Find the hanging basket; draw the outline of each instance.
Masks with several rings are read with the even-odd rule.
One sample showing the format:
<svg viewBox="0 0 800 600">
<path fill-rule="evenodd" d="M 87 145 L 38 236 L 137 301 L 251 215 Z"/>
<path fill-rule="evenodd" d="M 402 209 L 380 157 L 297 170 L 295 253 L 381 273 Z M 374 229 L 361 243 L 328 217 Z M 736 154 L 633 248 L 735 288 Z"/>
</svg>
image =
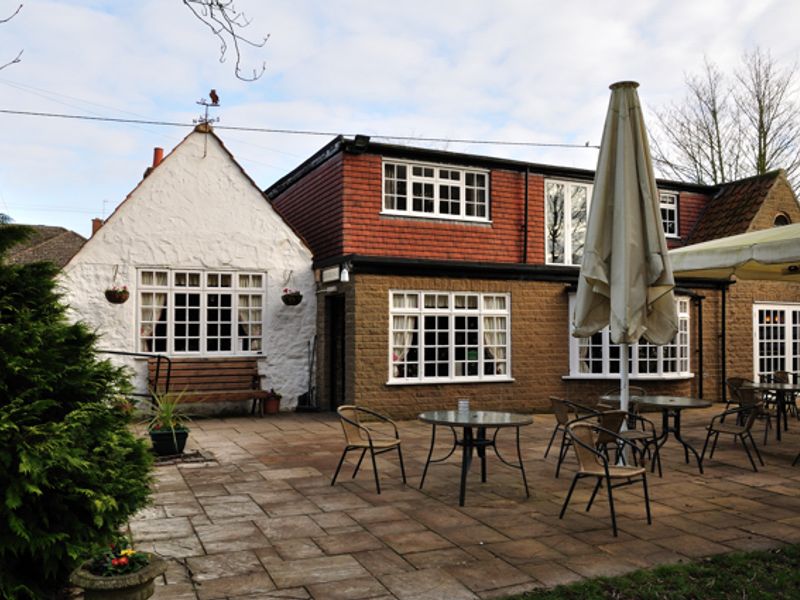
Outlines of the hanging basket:
<svg viewBox="0 0 800 600">
<path fill-rule="evenodd" d="M 126 302 L 129 298 L 130 294 L 127 289 L 110 288 L 105 290 L 104 294 L 108 302 L 114 304 L 121 304 Z"/>
<path fill-rule="evenodd" d="M 303 295 L 299 292 L 294 292 L 290 293 L 286 293 L 281 296 L 282 300 L 285 305 L 292 306 L 298 305 L 302 301 Z"/>
</svg>

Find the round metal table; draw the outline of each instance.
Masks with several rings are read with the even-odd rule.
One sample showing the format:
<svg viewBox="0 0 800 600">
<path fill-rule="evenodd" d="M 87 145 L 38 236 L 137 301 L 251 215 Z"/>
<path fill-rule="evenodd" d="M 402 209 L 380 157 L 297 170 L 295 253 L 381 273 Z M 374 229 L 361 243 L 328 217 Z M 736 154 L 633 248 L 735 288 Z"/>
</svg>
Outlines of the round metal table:
<svg viewBox="0 0 800 600">
<path fill-rule="evenodd" d="M 486 447 L 492 447 L 497 457 L 505 464 L 521 471 L 526 497 L 530 496 L 520 448 L 520 427 L 530 425 L 533 421 L 532 416 L 507 412 L 442 410 L 420 413 L 417 419 L 432 425 L 432 432 L 430 448 L 419 486 L 422 490 L 429 465 L 447 460 L 460 445 L 463 450 L 462 457 L 459 502 L 464 507 L 467 475 L 472 461 L 473 450 L 476 450 L 481 462 L 481 481 L 485 483 L 487 479 L 486 462 Z M 496 439 L 500 429 L 514 427 L 516 431 L 516 445 L 518 460 L 516 464 L 508 461 L 501 455 L 496 446 Z M 453 433 L 453 446 L 443 458 L 432 459 L 436 436 L 437 425 L 450 427 Z M 486 430 L 496 429 L 491 439 L 487 439 Z M 464 431 L 460 440 L 456 433 L 456 428 L 460 428 Z"/>
<path fill-rule="evenodd" d="M 701 457 L 694 447 L 681 437 L 681 412 L 685 409 L 694 409 L 711 407 L 712 403 L 706 400 L 691 397 L 660 395 L 651 395 L 641 396 L 631 395 L 629 401 L 641 407 L 656 408 L 662 410 L 662 430 L 656 441 L 660 450 L 666 441 L 670 433 L 683 446 L 685 455 L 685 462 L 689 464 L 689 450 L 693 453 L 696 459 L 700 473 L 703 473 Z M 600 397 L 604 401 L 619 403 L 620 399 L 620 394 L 610 394 Z"/>
<path fill-rule="evenodd" d="M 781 441 L 781 422 L 783 419 L 783 431 L 788 431 L 787 405 L 786 398 L 787 394 L 792 394 L 800 392 L 800 384 L 784 382 L 744 382 L 741 387 L 758 391 L 771 391 L 775 393 L 776 401 L 777 405 L 776 410 L 776 440 Z"/>
</svg>

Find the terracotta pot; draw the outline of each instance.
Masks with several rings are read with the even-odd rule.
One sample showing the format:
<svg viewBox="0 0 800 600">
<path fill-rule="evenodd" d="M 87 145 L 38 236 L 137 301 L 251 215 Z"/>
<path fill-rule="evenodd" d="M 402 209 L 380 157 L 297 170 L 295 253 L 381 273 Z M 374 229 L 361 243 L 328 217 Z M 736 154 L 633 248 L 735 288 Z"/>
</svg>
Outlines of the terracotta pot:
<svg viewBox="0 0 800 600">
<path fill-rule="evenodd" d="M 121 290 L 107 289 L 104 293 L 107 301 L 113 304 L 121 304 L 127 301 L 130 295 L 128 290 Z"/>
<path fill-rule="evenodd" d="M 275 414 L 279 413 L 280 407 L 280 399 L 272 397 L 273 398 L 266 398 L 264 401 L 264 409 L 266 414 Z"/>
<path fill-rule="evenodd" d="M 92 574 L 88 569 L 89 561 L 85 562 L 75 571 L 70 576 L 71 583 L 84 589 L 84 600 L 144 600 L 151 597 L 154 592 L 154 579 L 164 573 L 167 568 L 167 563 L 164 559 L 149 553 L 149 564 L 141 569 L 132 573 L 110 576 L 101 576 Z"/>
<path fill-rule="evenodd" d="M 152 443 L 154 453 L 158 456 L 169 456 L 182 454 L 188 437 L 189 430 L 187 429 L 173 431 L 169 430 L 150 430 L 149 432 Z"/>
<path fill-rule="evenodd" d="M 298 305 L 302 300 L 302 294 L 298 292 L 291 293 L 283 294 L 282 299 L 283 303 L 290 306 Z"/>
</svg>

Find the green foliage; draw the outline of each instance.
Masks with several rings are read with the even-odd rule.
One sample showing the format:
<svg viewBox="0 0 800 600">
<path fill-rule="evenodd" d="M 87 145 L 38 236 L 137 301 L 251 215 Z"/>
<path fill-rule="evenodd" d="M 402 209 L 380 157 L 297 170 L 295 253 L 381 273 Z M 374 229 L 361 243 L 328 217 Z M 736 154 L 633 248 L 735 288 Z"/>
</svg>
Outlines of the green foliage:
<svg viewBox="0 0 800 600">
<path fill-rule="evenodd" d="M 135 551 L 129 539 L 121 535 L 117 540 L 107 546 L 100 555 L 95 556 L 89 564 L 88 569 L 92 574 L 100 576 L 112 576 L 130 573 L 140 570 L 149 564 L 151 558 L 147 553 Z"/>
<path fill-rule="evenodd" d="M 177 393 L 162 393 L 151 391 L 152 400 L 149 406 L 144 409 L 146 424 L 148 431 L 178 431 L 187 430 L 187 424 L 190 420 L 189 416 L 185 411 L 182 403 L 185 391 Z"/>
<path fill-rule="evenodd" d="M 55 268 L 47 264 L 17 266 L 5 264 L 1 254 L 22 237 L 25 229 L 11 225 L 0 225 L 0 598 L 48 598 L 66 583 L 69 573 L 87 553 L 108 542 L 131 515 L 147 503 L 152 460 L 144 441 L 135 437 L 128 428 L 132 417 L 124 393 L 130 389 L 126 372 L 95 356 L 96 337 L 85 325 L 69 323 L 54 287 Z"/>
<path fill-rule="evenodd" d="M 719 555 L 686 564 L 661 566 L 651 570 L 640 570 L 620 577 L 592 579 L 547 590 L 538 590 L 513 597 L 513 600 L 681 600 L 701 599 L 730 600 L 746 598 L 767 600 L 797 598 L 800 587 L 800 546 L 795 545 L 773 550 Z"/>
</svg>

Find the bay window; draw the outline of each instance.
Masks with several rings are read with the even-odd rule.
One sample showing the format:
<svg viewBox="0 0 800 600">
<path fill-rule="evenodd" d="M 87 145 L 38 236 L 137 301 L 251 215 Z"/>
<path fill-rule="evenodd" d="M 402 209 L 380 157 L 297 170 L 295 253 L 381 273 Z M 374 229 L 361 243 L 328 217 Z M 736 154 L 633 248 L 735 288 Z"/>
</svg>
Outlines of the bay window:
<svg viewBox="0 0 800 600">
<path fill-rule="evenodd" d="M 170 354 L 231 355 L 261 353 L 263 344 L 263 328 L 266 275 L 262 273 L 205 271 L 199 270 L 141 269 L 139 273 L 138 346 L 139 351 Z"/>
<path fill-rule="evenodd" d="M 389 381 L 396 383 L 510 380 L 510 298 L 509 294 L 417 291 L 391 291 L 389 295 L 390 309 L 389 364 Z"/>
</svg>

